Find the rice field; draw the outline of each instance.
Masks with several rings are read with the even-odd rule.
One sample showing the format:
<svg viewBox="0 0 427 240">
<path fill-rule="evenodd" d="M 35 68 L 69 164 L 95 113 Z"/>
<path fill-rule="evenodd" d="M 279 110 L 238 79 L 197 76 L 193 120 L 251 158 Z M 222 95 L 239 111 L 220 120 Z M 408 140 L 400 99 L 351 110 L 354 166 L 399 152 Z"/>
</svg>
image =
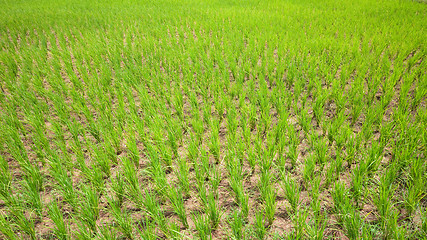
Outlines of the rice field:
<svg viewBox="0 0 427 240">
<path fill-rule="evenodd" d="M 357 239 L 426 239 L 427 233 L 427 4 L 423 1 L 399 0 L 264 0 L 160 0 L 156 1 L 0 0 L 0 239 Z"/>
</svg>

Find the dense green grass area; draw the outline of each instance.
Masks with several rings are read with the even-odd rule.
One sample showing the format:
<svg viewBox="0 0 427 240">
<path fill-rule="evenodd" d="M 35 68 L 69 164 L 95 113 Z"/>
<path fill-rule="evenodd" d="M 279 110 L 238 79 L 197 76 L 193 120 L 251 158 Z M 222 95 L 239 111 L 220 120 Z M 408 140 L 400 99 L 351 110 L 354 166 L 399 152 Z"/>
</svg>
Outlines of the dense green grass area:
<svg viewBox="0 0 427 240">
<path fill-rule="evenodd" d="M 427 112 L 426 108 L 427 82 L 426 71 L 427 5 L 419 1 L 390 0 L 374 1 L 304 0 L 228 1 L 222 0 L 154 1 L 24 1 L 8 1 L 0 3 L 0 238 L 15 239 L 375 239 L 421 239 L 427 236 Z"/>
</svg>

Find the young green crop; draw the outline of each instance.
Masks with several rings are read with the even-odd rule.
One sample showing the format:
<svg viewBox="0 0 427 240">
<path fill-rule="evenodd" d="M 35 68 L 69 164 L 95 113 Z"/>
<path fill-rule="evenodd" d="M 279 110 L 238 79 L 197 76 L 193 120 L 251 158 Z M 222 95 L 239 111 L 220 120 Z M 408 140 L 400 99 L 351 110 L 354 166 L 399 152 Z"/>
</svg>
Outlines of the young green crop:
<svg viewBox="0 0 427 240">
<path fill-rule="evenodd" d="M 16 235 L 13 227 L 10 223 L 5 217 L 2 211 L 2 213 L 0 216 L 0 231 L 3 235 L 12 240 L 18 239 Z"/>
<path fill-rule="evenodd" d="M 173 187 L 170 189 L 168 189 L 168 197 L 172 204 L 174 211 L 178 216 L 181 222 L 185 228 L 188 228 L 188 224 L 186 210 L 184 205 L 184 201 L 183 197 L 181 193 L 181 189 Z"/>
<path fill-rule="evenodd" d="M 300 203 L 300 188 L 294 179 L 293 179 L 288 175 L 283 175 L 282 180 L 283 180 L 282 187 L 283 190 L 286 198 L 291 206 L 291 211 L 296 214 L 298 212 L 298 208 Z"/>
<path fill-rule="evenodd" d="M 115 197 L 114 201 L 115 200 L 118 206 L 122 206 L 125 196 L 125 189 L 126 191 L 124 178 L 122 174 L 123 173 L 118 173 L 115 178 L 114 177 L 111 181 L 111 187 L 113 192 L 114 192 Z"/>
<path fill-rule="evenodd" d="M 265 220 L 262 212 L 256 212 L 254 225 L 253 227 L 256 238 L 261 240 L 264 239 L 267 233 L 267 230 L 265 226 Z"/>
<path fill-rule="evenodd" d="M 112 199 L 108 199 L 109 206 L 111 211 L 111 215 L 115 218 L 115 222 L 123 235 L 128 238 L 131 239 L 133 238 L 133 231 L 134 227 L 133 225 L 131 216 L 129 216 L 129 214 L 126 210 L 122 210 L 121 207 L 120 203 Z"/>
<path fill-rule="evenodd" d="M 332 0 L 316 1 L 213 1 L 193 0 L 183 1 L 160 0 L 155 3 L 112 0 L 108 2 L 91 1 L 39 2 L 5 0 L 0 11 L 0 49 L 0 238 L 50 238 L 91 239 L 142 238 L 146 239 L 199 237 L 204 238 L 260 238 L 317 239 L 330 236 L 345 236 L 350 239 L 421 239 L 425 234 L 426 130 L 426 31 L 422 23 L 425 17 L 425 5 L 417 1 L 382 0 L 378 1 L 357 0 L 353 2 Z"/>
<path fill-rule="evenodd" d="M 221 220 L 222 214 L 223 214 L 221 208 L 218 203 L 217 198 L 214 196 L 216 195 L 215 191 L 211 191 L 208 193 L 207 200 L 207 208 L 206 208 L 208 216 L 212 229 L 216 229 L 218 226 Z"/>
<path fill-rule="evenodd" d="M 62 239 L 69 239 L 69 230 L 65 222 L 64 223 L 64 218 L 56 200 L 54 200 L 49 204 L 48 208 L 48 212 L 49 216 L 52 220 L 53 221 L 55 226 L 53 230 L 54 233 L 57 238 Z"/>
<path fill-rule="evenodd" d="M 197 215 L 193 215 L 193 219 L 197 233 L 198 237 L 202 240 L 205 240 L 212 239 L 211 232 L 211 227 L 208 220 L 206 215 L 200 214 L 195 214 Z"/>
<path fill-rule="evenodd" d="M 229 236 L 233 239 L 245 239 L 245 232 L 244 225 L 245 223 L 244 218 L 245 218 L 239 211 L 235 210 L 229 218 L 229 222 L 231 230 L 231 236 Z"/>
<path fill-rule="evenodd" d="M 12 176 L 7 162 L 1 155 L 0 158 L 0 194 L 1 200 L 2 200 L 7 203 L 12 196 L 11 195 L 11 190 Z"/>
</svg>

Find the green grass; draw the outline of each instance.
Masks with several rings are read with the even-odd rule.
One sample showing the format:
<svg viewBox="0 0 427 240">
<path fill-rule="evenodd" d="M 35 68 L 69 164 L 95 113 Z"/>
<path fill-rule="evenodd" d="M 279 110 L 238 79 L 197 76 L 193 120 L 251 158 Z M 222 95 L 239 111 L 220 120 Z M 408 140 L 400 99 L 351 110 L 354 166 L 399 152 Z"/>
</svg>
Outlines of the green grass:
<svg viewBox="0 0 427 240">
<path fill-rule="evenodd" d="M 192 238 L 211 239 L 342 239 L 421 239 L 427 235 L 427 108 L 426 44 L 427 34 L 427 5 L 422 1 L 389 0 L 373 1 L 302 0 L 232 1 L 219 0 L 151 1 L 7 1 L 0 3 L 0 239 L 120 239 Z"/>
</svg>

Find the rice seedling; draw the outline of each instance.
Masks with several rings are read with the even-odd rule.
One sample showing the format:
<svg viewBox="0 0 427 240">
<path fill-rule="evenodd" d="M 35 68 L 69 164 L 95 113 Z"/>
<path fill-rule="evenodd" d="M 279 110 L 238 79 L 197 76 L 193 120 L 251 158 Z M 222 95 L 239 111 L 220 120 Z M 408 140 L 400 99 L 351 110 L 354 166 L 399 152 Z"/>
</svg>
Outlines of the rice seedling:
<svg viewBox="0 0 427 240">
<path fill-rule="evenodd" d="M 49 204 L 48 209 L 48 213 L 55 225 L 53 231 L 55 235 L 58 239 L 69 239 L 69 231 L 64 221 L 64 218 L 56 200 L 54 200 Z"/>
<path fill-rule="evenodd" d="M 164 214 L 163 215 L 163 210 L 157 201 L 153 193 L 150 192 L 146 190 L 144 194 L 143 205 L 145 210 L 149 217 L 155 221 L 162 232 L 166 235 L 168 235 L 168 231 L 167 220 Z"/>
<path fill-rule="evenodd" d="M 125 237 L 129 239 L 133 239 L 133 231 L 134 227 L 132 222 L 132 218 L 130 217 L 128 212 L 125 211 L 127 210 L 122 210 L 121 207 L 118 202 L 112 199 L 108 199 L 109 206 L 111 211 L 111 215 L 115 218 L 115 222 L 120 230 L 120 231 Z"/>
<path fill-rule="evenodd" d="M 179 167 L 177 176 L 179 185 L 181 190 L 183 193 L 185 198 L 189 197 L 190 186 L 189 177 L 189 167 L 186 160 L 182 158 L 180 158 L 176 161 L 178 162 L 178 167 Z"/>
<path fill-rule="evenodd" d="M 0 233 L 1 233 L 6 237 L 11 240 L 18 239 L 18 238 L 15 233 L 13 226 L 5 217 L 3 211 L 2 214 L 0 216 Z"/>
<path fill-rule="evenodd" d="M 300 188 L 293 178 L 292 178 L 288 175 L 284 175 L 283 178 L 282 188 L 285 194 L 285 198 L 287 199 L 291 206 L 291 209 L 290 209 L 293 213 L 297 213 L 298 212 L 298 208 L 300 201 Z"/>
<path fill-rule="evenodd" d="M 94 233 L 95 232 L 97 227 L 96 222 L 99 216 L 99 198 L 98 194 L 95 190 L 90 187 L 83 185 L 82 188 L 82 199 L 79 201 L 78 206 L 80 210 L 79 214 L 79 218 L 80 216 L 82 222 Z"/>
<path fill-rule="evenodd" d="M 123 176 L 120 172 L 119 174 L 115 175 L 117 176 L 111 180 L 111 186 L 112 190 L 114 193 L 115 200 L 120 207 L 123 204 L 125 196 L 125 188 Z"/>
<path fill-rule="evenodd" d="M 267 221 L 267 225 L 271 225 L 273 222 L 275 218 L 276 209 L 277 205 L 276 200 L 277 194 L 274 190 L 270 188 L 270 189 L 265 197 L 265 213 Z"/>
<path fill-rule="evenodd" d="M 104 224 L 101 228 L 100 226 L 97 234 L 95 238 L 96 239 L 100 239 L 111 240 L 116 239 L 118 238 L 117 234 L 115 230 L 109 226 L 105 225 Z"/>
<path fill-rule="evenodd" d="M 298 157 L 298 153 L 297 150 L 299 143 L 299 138 L 296 131 L 294 127 L 289 125 L 288 128 L 289 141 L 290 143 L 288 147 L 288 152 L 287 154 L 291 161 L 292 167 L 295 167 Z"/>
<path fill-rule="evenodd" d="M 207 218 L 207 216 L 200 213 L 198 214 L 193 215 L 193 219 L 197 233 L 198 237 L 203 240 L 207 240 L 212 238 L 211 233 L 211 227 Z"/>
<path fill-rule="evenodd" d="M 303 239 L 303 238 L 305 235 L 307 225 L 306 220 L 307 222 L 308 212 L 307 210 L 303 210 L 301 209 L 293 215 L 292 219 L 295 227 L 291 235 L 293 239 Z"/>
<path fill-rule="evenodd" d="M 184 227 L 187 228 L 188 228 L 188 224 L 186 210 L 184 205 L 184 201 L 180 190 L 179 188 L 171 187 L 173 188 L 168 190 L 168 195 L 169 199 L 171 202 L 175 213 L 176 213 Z"/>
<path fill-rule="evenodd" d="M 28 238 L 33 239 L 37 239 L 37 234 L 35 228 L 35 220 L 26 216 L 25 215 L 23 211 L 23 206 L 15 206 L 15 208 L 11 210 L 10 214 L 16 227 L 25 234 L 26 234 Z"/>
<path fill-rule="evenodd" d="M 94 237 L 94 233 L 82 222 L 77 220 L 75 220 L 77 225 L 78 231 L 74 232 L 74 234 L 77 238 L 82 239 L 86 239 L 84 240 L 91 239 Z"/>
<path fill-rule="evenodd" d="M 321 208 L 320 199 L 321 188 L 320 183 L 321 180 L 320 177 L 314 177 L 312 181 L 310 186 L 311 186 L 309 193 L 310 196 L 312 201 L 310 205 L 314 215 L 317 217 L 322 217 L 320 216 L 319 216 Z"/>
<path fill-rule="evenodd" d="M 307 184 L 313 179 L 315 171 L 315 167 L 316 167 L 315 161 L 313 155 L 310 155 L 305 159 L 303 173 L 303 178 L 306 184 Z"/>
<path fill-rule="evenodd" d="M 245 239 L 246 235 L 246 233 L 244 227 L 245 223 L 244 218 L 244 216 L 242 216 L 240 211 L 235 210 L 230 217 L 229 222 L 231 230 L 231 236 L 229 236 L 233 239 Z"/>
<path fill-rule="evenodd" d="M 233 156 L 231 156 L 228 160 L 226 164 L 227 164 L 227 168 L 229 175 L 229 184 L 231 188 L 233 191 L 235 198 L 235 202 L 240 206 L 242 213 L 241 211 L 242 216 L 246 218 L 249 212 L 249 204 L 248 206 L 249 197 L 247 193 L 245 191 L 242 180 L 242 169 L 241 165 L 240 160 L 239 160 Z"/>
<path fill-rule="evenodd" d="M 148 239 L 152 240 L 156 239 L 156 236 L 154 231 L 155 229 L 155 227 L 153 223 L 149 222 L 147 218 L 146 217 L 142 219 L 145 224 L 142 229 L 138 228 L 136 228 L 138 233 L 140 237 L 144 239 Z"/>
<path fill-rule="evenodd" d="M 211 123 L 211 132 L 210 143 L 209 148 L 217 163 L 219 162 L 220 155 L 220 151 L 219 132 L 219 122 L 215 120 L 212 120 Z"/>
<path fill-rule="evenodd" d="M 6 160 L 1 156 L 0 157 L 0 194 L 1 198 L 4 202 L 8 202 L 12 196 L 11 189 L 12 177 L 11 173 L 9 169 L 9 166 Z"/>
<path fill-rule="evenodd" d="M 265 219 L 262 212 L 257 212 L 255 216 L 255 221 L 254 223 L 253 230 L 257 239 L 264 239 L 267 234 L 267 230 L 265 226 Z"/>
<path fill-rule="evenodd" d="M 76 206 L 77 195 L 73 186 L 72 180 L 62 165 L 60 161 L 55 161 L 58 159 L 52 159 L 49 163 L 51 167 L 51 173 L 54 179 L 58 182 L 57 186 L 59 191 L 62 195 L 64 199 L 64 201 L 74 207 Z"/>
<path fill-rule="evenodd" d="M 324 235 L 325 229 L 327 226 L 327 219 L 323 219 L 325 218 L 322 216 L 320 216 L 311 221 L 311 223 L 307 225 L 306 229 L 308 237 L 311 239 L 323 239 Z"/>
<path fill-rule="evenodd" d="M 222 181 L 221 170 L 218 166 L 212 165 L 212 166 L 209 171 L 210 173 L 210 182 L 212 191 L 216 194 L 215 195 L 218 193 L 218 189 L 221 182 Z"/>
<path fill-rule="evenodd" d="M 217 228 L 219 224 L 223 213 L 220 211 L 222 211 L 219 205 L 218 204 L 217 199 L 215 196 L 215 191 L 212 191 L 208 194 L 207 199 L 207 206 L 206 210 L 211 226 L 212 229 L 216 229 Z"/>
<path fill-rule="evenodd" d="M 173 239 L 182 239 L 183 237 L 183 236 L 180 232 L 180 226 L 175 223 L 176 222 L 171 222 L 169 225 L 170 232 L 169 230 L 170 238 Z"/>
</svg>

